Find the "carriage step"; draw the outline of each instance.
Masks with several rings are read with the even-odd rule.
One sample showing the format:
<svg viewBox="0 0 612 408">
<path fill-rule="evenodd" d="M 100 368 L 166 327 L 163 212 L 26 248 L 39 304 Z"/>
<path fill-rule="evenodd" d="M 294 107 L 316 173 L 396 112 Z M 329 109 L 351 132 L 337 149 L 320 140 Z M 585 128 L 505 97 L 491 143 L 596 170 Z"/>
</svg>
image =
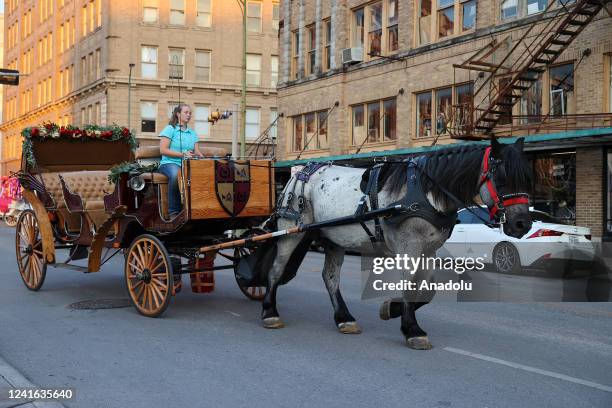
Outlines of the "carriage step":
<svg viewBox="0 0 612 408">
<path fill-rule="evenodd" d="M 86 273 L 90 272 L 89 271 L 87 267 L 74 265 L 66 263 L 57 263 L 53 264 L 48 264 L 56 268 L 62 268 L 76 271 Z"/>
</svg>

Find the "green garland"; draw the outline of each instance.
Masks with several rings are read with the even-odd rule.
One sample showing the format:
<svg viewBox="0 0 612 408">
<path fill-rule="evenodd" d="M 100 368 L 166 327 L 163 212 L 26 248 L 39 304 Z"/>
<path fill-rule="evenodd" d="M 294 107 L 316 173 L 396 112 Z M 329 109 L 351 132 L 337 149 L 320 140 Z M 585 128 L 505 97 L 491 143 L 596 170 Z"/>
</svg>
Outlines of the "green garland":
<svg viewBox="0 0 612 408">
<path fill-rule="evenodd" d="M 24 128 L 21 133 L 23 140 L 23 153 L 28 165 L 33 168 L 36 164 L 36 162 L 33 151 L 33 140 L 41 141 L 50 140 L 68 140 L 76 142 L 86 142 L 92 140 L 99 140 L 113 142 L 118 141 L 122 141 L 128 144 L 133 151 L 138 147 L 138 143 L 134 135 L 128 128 L 119 126 L 115 124 L 105 127 L 94 125 L 86 125 L 81 128 L 70 125 L 66 126 L 60 126 L 54 123 L 43 123 L 43 126 Z"/>
<path fill-rule="evenodd" d="M 156 172 L 159 167 L 158 163 L 147 165 L 142 165 L 137 162 L 124 162 L 120 164 L 115 166 L 110 169 L 110 173 L 108 177 L 108 181 L 112 183 L 117 184 L 122 174 L 128 174 L 129 178 L 146 173 Z"/>
</svg>

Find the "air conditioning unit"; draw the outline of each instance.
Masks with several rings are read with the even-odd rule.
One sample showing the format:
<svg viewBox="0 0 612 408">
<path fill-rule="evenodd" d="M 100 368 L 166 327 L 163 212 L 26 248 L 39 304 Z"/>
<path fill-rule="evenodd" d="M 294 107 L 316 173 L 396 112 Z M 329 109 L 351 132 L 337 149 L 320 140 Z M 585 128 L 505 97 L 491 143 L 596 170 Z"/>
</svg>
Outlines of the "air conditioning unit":
<svg viewBox="0 0 612 408">
<path fill-rule="evenodd" d="M 342 64 L 351 64 L 358 63 L 363 61 L 363 47 L 353 47 L 351 48 L 347 48 L 342 50 Z"/>
</svg>

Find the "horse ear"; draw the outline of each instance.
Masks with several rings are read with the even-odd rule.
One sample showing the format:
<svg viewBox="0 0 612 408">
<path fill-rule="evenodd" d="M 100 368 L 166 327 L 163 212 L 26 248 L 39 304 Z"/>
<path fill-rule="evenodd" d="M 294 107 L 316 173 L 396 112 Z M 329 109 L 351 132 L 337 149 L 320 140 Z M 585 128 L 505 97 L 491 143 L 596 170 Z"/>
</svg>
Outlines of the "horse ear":
<svg viewBox="0 0 612 408">
<path fill-rule="evenodd" d="M 515 145 L 519 151 L 522 151 L 524 147 L 524 137 L 523 137 L 516 139 Z"/>
<path fill-rule="evenodd" d="M 500 144 L 495 136 L 491 136 L 491 156 L 494 158 L 500 159 L 502 156 L 502 147 L 504 147 Z"/>
</svg>

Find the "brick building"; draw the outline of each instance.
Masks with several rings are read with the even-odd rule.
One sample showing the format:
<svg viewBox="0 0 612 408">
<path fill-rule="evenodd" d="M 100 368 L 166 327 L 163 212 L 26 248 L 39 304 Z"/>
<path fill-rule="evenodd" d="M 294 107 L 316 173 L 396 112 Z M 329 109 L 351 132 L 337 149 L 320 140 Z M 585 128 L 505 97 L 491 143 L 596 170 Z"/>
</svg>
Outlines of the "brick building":
<svg viewBox="0 0 612 408">
<path fill-rule="evenodd" d="M 134 64 L 131 83 L 131 112 L 129 125 L 145 145 L 158 142 L 157 136 L 168 120 L 170 111 L 179 101 L 191 104 L 194 113 L 191 124 L 203 142 L 228 148 L 232 138 L 232 120 L 220 121 L 212 128 L 206 121 L 211 110 L 230 110 L 240 103 L 242 54 L 242 12 L 237 2 L 221 0 L 148 0 L 129 1 L 109 0 L 6 0 L 5 5 L 5 19 L 4 31 L 7 41 L 3 56 L 7 67 L 17 69 L 29 76 L 22 77 L 19 87 L 6 87 L 3 101 L 4 111 L 3 123 L 0 128 L 4 135 L 2 155 L 2 174 L 18 168 L 20 156 L 20 131 L 24 127 L 51 121 L 62 124 L 113 124 L 128 125 L 128 88 L 130 64 Z M 277 116 L 276 87 L 278 68 L 277 40 L 279 4 L 271 0 L 248 1 L 247 94 L 247 140 L 257 138 Z"/>
<path fill-rule="evenodd" d="M 281 5 L 279 108 L 285 119 L 279 129 L 277 156 L 282 167 L 317 158 L 362 159 L 381 154 L 409 154 L 417 148 L 461 141 L 464 136 L 484 136 L 483 123 L 494 122 L 493 132 L 499 136 L 529 135 L 527 146 L 537 181 L 531 194 L 535 207 L 593 229 L 593 237 L 604 237 L 612 232 L 610 205 L 608 145 L 612 139 L 612 7 L 608 1 L 609 13 L 593 0 L 551 4 L 545 0 L 412 0 L 329 0 L 282 0 Z M 550 63 L 537 58 L 538 67 L 533 69 L 527 86 L 508 82 L 532 53 L 536 44 L 555 28 L 565 34 L 555 51 L 547 50 Z M 486 108 L 494 102 L 503 104 L 504 98 L 494 99 L 506 85 L 514 93 L 508 108 L 481 117 L 479 122 L 458 107 L 469 105 Z M 573 11 L 581 7 L 569 23 L 579 28 L 572 31 L 556 25 Z M 469 69 L 458 68 L 479 54 Z"/>
</svg>

